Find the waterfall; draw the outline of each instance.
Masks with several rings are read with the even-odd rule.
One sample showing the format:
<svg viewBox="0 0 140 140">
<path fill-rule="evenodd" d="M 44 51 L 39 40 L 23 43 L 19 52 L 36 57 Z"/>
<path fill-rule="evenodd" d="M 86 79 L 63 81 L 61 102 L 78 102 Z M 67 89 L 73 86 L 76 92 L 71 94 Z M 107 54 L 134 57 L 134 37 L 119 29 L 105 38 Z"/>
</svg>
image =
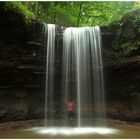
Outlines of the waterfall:
<svg viewBox="0 0 140 140">
<path fill-rule="evenodd" d="M 45 25 L 44 41 L 45 47 L 47 42 L 46 55 L 46 86 L 45 93 L 46 91 L 45 96 L 45 125 L 49 124 L 48 123 L 48 119 L 49 121 L 48 116 L 49 108 L 52 108 L 54 102 L 53 97 L 54 99 L 54 68 L 55 52 L 55 25 L 51 24 L 47 24 L 49 25 Z"/>
<path fill-rule="evenodd" d="M 105 117 L 105 112 L 104 93 L 104 89 L 103 74 L 102 65 L 101 44 L 101 38 L 100 29 L 97 25 L 96 27 L 89 27 L 73 28 L 73 27 L 65 29 L 63 38 L 64 42 L 63 49 L 63 56 L 64 54 L 63 60 L 64 66 L 63 70 L 65 74 L 65 87 L 64 85 L 65 93 L 64 91 L 65 96 L 65 100 L 68 100 L 68 97 L 72 97 L 75 101 L 77 105 L 77 123 L 78 127 L 85 125 L 84 119 L 89 118 L 94 118 Z M 71 83 L 72 78 L 74 80 L 75 84 Z M 75 92 L 75 94 L 72 93 Z M 76 101 L 75 99 L 76 96 Z"/>
<path fill-rule="evenodd" d="M 76 104 L 76 110 L 74 119 L 75 121 L 75 126 L 82 127 L 87 125 L 88 119 L 105 118 L 105 107 L 104 90 L 103 73 L 102 66 L 101 43 L 101 36 L 100 29 L 97 25 L 96 27 L 86 27 L 76 28 L 72 27 L 64 29 L 63 38 L 63 44 L 62 57 L 62 69 L 60 69 L 61 73 L 60 79 L 62 79 L 62 83 L 60 85 L 62 90 L 60 96 L 64 101 L 62 105 L 60 105 L 62 108 L 64 116 L 62 120 L 64 125 L 69 125 L 69 122 L 67 122 L 67 113 L 65 105 L 70 97 Z M 54 103 L 54 97 L 56 93 L 54 93 L 55 69 L 55 58 L 56 60 L 55 53 L 56 49 L 55 48 L 55 25 L 50 25 L 46 25 L 45 38 L 47 42 L 46 59 L 46 81 L 45 114 L 45 125 L 47 126 L 48 122 L 53 118 L 49 110 L 51 110 Z"/>
</svg>

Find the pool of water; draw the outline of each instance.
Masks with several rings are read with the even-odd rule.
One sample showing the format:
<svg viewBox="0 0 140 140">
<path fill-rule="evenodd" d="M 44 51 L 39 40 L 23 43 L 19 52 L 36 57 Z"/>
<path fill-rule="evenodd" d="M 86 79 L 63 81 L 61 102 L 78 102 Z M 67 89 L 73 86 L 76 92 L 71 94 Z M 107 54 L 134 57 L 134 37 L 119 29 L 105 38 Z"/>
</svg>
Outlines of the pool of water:
<svg viewBox="0 0 140 140">
<path fill-rule="evenodd" d="M 63 139 L 72 138 L 109 138 L 140 138 L 140 129 L 132 128 L 126 128 L 118 127 L 114 128 L 108 127 L 84 127 L 80 128 L 68 127 L 47 127 L 49 128 L 43 127 L 31 127 L 33 128 L 23 129 L 18 130 L 4 131 L 0 132 L 0 138 L 65 138 Z"/>
</svg>

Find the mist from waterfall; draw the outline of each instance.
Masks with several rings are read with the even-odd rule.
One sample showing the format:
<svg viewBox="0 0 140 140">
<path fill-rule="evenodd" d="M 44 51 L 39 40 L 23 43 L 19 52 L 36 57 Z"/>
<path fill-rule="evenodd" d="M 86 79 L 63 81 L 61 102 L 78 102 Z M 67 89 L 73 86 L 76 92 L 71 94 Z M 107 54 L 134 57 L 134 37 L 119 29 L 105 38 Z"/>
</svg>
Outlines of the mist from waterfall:
<svg viewBox="0 0 140 140">
<path fill-rule="evenodd" d="M 72 27 L 64 29 L 63 38 L 62 61 L 62 65 L 61 74 L 60 78 L 62 79 L 61 88 L 61 97 L 64 101 L 62 105 L 60 105 L 63 111 L 63 125 L 68 126 L 69 124 L 68 119 L 68 115 L 66 109 L 66 104 L 69 98 L 72 98 L 76 104 L 75 121 L 75 126 L 82 127 L 87 125 L 89 119 L 105 118 L 105 107 L 103 73 L 102 63 L 101 44 L 101 36 L 100 29 L 97 25 L 96 27 L 84 27 L 78 28 Z M 51 110 L 54 103 L 54 95 L 55 67 L 54 67 L 56 59 L 55 55 L 56 51 L 55 44 L 55 25 L 49 24 L 45 26 L 46 29 L 45 38 L 47 42 L 46 57 L 46 80 L 45 113 L 45 126 L 48 122 L 52 121 L 50 124 L 55 125 L 53 121 L 53 116 L 47 113 Z"/>
</svg>

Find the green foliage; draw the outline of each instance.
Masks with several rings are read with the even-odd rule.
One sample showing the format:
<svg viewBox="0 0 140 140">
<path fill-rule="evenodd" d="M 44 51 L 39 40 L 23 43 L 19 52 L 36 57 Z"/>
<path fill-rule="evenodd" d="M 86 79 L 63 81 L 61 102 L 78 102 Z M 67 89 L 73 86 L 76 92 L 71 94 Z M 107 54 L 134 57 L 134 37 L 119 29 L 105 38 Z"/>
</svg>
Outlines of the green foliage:
<svg viewBox="0 0 140 140">
<path fill-rule="evenodd" d="M 112 48 L 121 56 L 125 56 L 123 57 L 127 56 L 131 56 L 129 55 L 133 54 L 133 52 L 137 50 L 140 45 L 140 41 L 137 41 L 133 42 L 128 42 L 120 44 L 116 44 L 118 43 L 112 45 Z"/>
<path fill-rule="evenodd" d="M 105 25 L 110 23 L 114 21 L 120 20 L 123 15 L 123 14 L 127 13 L 132 10 L 136 9 L 139 6 L 135 6 L 133 1 L 127 2 L 99 2 L 95 1 L 93 2 L 40 2 L 39 5 L 41 5 L 43 10 L 44 15 L 43 20 L 44 18 L 46 22 L 51 23 L 58 24 L 66 26 L 86 26 Z M 44 17 L 47 16 L 47 18 Z"/>
<path fill-rule="evenodd" d="M 21 13 L 22 14 L 27 18 L 34 18 L 34 14 L 29 10 L 28 9 L 26 5 L 21 2 L 14 2 L 16 1 L 13 2 L 9 1 L 11 2 L 6 2 L 4 7 L 6 10 L 9 9 L 14 10 Z"/>
<path fill-rule="evenodd" d="M 35 18 L 43 21 L 48 23 L 57 24 L 65 26 L 92 26 L 99 25 L 99 26 L 108 24 L 114 21 L 120 20 L 122 16 L 132 10 L 139 8 L 139 2 L 137 3 L 130 1 L 122 2 L 124 1 L 114 2 L 105 1 L 103 2 L 99 1 L 83 2 L 75 2 L 71 1 L 67 2 L 49 1 L 42 1 L 44 2 L 36 1 L 21 2 L 15 1 L 13 2 L 6 2 L 7 6 L 7 8 L 12 8 L 17 10 L 17 9 L 27 17 Z"/>
</svg>

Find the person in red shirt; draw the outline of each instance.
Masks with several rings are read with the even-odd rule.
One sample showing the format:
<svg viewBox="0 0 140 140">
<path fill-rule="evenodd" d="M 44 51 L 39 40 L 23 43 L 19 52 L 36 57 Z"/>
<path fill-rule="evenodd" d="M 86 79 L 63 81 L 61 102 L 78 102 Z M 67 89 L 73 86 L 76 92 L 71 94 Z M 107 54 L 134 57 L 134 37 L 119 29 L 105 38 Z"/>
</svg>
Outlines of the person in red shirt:
<svg viewBox="0 0 140 140">
<path fill-rule="evenodd" d="M 68 120 L 72 120 L 72 119 L 74 116 L 75 106 L 75 102 L 71 99 L 69 99 L 67 103 L 67 108 L 68 116 Z"/>
</svg>

